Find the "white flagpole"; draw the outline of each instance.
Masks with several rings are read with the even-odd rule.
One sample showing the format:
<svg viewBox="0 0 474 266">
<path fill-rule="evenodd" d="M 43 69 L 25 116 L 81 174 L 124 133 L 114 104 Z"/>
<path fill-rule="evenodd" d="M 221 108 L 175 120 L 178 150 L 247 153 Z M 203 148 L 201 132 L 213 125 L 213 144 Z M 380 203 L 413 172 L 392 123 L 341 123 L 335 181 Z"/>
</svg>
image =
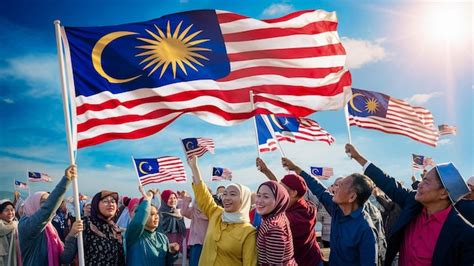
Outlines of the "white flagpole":
<svg viewBox="0 0 474 266">
<path fill-rule="evenodd" d="M 350 130 L 349 117 L 348 106 L 347 103 L 344 109 L 346 124 L 348 134 L 348 138 L 349 144 L 352 144 L 351 132 Z"/>
<path fill-rule="evenodd" d="M 256 122 L 256 113 L 253 118 L 254 124 L 254 129 L 256 144 L 257 152 L 259 159 L 261 155 L 259 149 L 258 132 Z M 252 111 L 255 109 L 254 106 L 254 100 L 253 96 L 254 96 L 252 89 L 250 92 L 250 100 Z"/>
<path fill-rule="evenodd" d="M 67 90 L 65 63 L 61 34 L 61 26 L 59 20 L 55 20 L 54 22 L 59 65 L 60 67 L 60 72 L 62 92 L 63 107 L 65 122 L 69 155 L 70 165 L 75 164 L 75 159 L 73 146 L 73 140 L 71 126 L 71 117 L 69 107 L 69 96 Z M 74 205 L 76 220 L 79 221 L 81 220 L 78 187 L 77 177 L 73 181 L 73 187 Z M 84 256 L 83 236 L 81 231 L 77 236 L 78 246 L 78 250 L 79 266 L 85 266 Z"/>
<path fill-rule="evenodd" d="M 134 166 L 135 170 L 135 171 L 137 175 L 139 186 L 140 186 L 142 185 L 139 174 L 137 167 L 135 163 L 134 157 L 132 156 L 131 155 L 132 162 Z"/>
</svg>

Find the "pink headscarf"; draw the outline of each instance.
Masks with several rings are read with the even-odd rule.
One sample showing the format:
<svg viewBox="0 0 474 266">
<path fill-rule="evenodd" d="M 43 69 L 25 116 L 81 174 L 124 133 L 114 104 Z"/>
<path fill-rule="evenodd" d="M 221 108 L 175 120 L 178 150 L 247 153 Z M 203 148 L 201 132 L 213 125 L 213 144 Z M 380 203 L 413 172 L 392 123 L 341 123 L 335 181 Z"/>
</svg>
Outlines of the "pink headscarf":
<svg viewBox="0 0 474 266">
<path fill-rule="evenodd" d="M 60 254 L 63 252 L 64 248 L 63 244 L 58 235 L 57 231 L 51 223 L 49 220 L 45 228 L 46 240 L 47 240 L 48 260 L 48 266 L 60 266 Z M 41 198 L 43 194 L 48 193 L 43 191 L 35 193 L 27 198 L 24 203 L 24 210 L 25 216 L 29 217 L 35 214 L 41 207 Z"/>
</svg>

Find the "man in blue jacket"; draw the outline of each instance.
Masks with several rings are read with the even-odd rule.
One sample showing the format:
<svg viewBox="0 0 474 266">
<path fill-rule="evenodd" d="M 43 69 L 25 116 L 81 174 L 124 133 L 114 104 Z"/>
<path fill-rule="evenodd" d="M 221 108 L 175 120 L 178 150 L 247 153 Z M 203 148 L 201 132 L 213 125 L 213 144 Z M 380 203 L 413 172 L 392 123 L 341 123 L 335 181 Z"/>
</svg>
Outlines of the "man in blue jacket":
<svg viewBox="0 0 474 266">
<path fill-rule="evenodd" d="M 346 144 L 346 153 L 364 168 L 364 174 L 373 180 L 376 185 L 389 197 L 401 207 L 401 213 L 389 236 L 385 265 L 391 265 L 396 254 L 400 252 L 400 266 L 414 265 L 474 265 L 474 227 L 459 214 L 453 206 L 459 200 L 468 192 L 468 188 L 457 170 L 452 163 L 446 164 L 439 164 L 425 174 L 416 192 L 404 187 L 393 178 L 389 176 L 373 164 L 369 162 L 350 144 Z"/>
</svg>

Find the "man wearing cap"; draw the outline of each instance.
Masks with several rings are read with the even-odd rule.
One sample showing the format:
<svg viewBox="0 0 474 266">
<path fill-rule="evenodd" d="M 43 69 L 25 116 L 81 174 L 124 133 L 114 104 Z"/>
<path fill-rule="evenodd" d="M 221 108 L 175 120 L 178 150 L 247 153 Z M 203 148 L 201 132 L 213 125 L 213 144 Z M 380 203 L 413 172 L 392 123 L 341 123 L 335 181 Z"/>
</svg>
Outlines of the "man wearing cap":
<svg viewBox="0 0 474 266">
<path fill-rule="evenodd" d="M 315 205 L 305 200 L 304 196 L 307 191 L 307 187 L 303 179 L 299 176 L 292 174 L 284 176 L 280 182 L 287 190 L 290 197 L 289 206 L 285 212 L 290 224 L 290 228 L 292 233 L 294 250 L 294 258 L 298 265 L 320 265 L 322 262 L 322 257 L 319 245 L 318 244 L 315 230 L 317 210 Z M 276 177 L 260 158 L 256 159 L 257 168 L 271 180 L 278 181 Z"/>
<path fill-rule="evenodd" d="M 419 186 L 417 191 L 413 191 L 404 187 L 393 178 L 387 175 L 373 164 L 369 162 L 350 144 L 346 144 L 346 153 L 364 167 L 364 174 L 371 178 L 383 192 L 401 207 L 401 213 L 392 230 L 389 237 L 385 265 L 391 265 L 396 254 L 400 252 L 399 266 L 414 265 L 474 265 L 474 227 L 460 215 L 452 206 L 467 193 L 468 189 L 459 173 L 452 163 L 439 165 L 427 172 Z"/>
</svg>

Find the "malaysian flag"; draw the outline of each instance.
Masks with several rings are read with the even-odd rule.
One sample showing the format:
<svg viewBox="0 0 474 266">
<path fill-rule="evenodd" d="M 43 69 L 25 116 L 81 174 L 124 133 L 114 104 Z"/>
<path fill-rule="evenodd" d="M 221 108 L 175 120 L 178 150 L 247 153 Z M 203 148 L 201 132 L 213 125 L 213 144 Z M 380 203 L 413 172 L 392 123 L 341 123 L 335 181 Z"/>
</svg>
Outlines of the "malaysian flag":
<svg viewBox="0 0 474 266">
<path fill-rule="evenodd" d="M 226 168 L 217 167 L 213 167 L 211 181 L 219 181 L 226 180 L 231 181 L 232 179 L 232 173 L 230 169 Z"/>
<path fill-rule="evenodd" d="M 347 105 L 349 116 L 349 125 L 378 130 L 386 133 L 403 135 L 415 140 L 432 146 L 436 146 L 439 135 L 433 124 L 433 117 L 430 111 L 424 108 L 412 106 L 402 100 L 396 99 L 381 93 L 356 89 L 352 88 L 352 97 Z"/>
<path fill-rule="evenodd" d="M 215 145 L 213 140 L 209 138 L 185 138 L 187 139 L 182 139 L 182 143 L 185 150 L 186 155 L 188 159 L 190 159 L 194 156 L 199 157 L 206 153 L 208 151 L 212 153 L 214 153 Z"/>
<path fill-rule="evenodd" d="M 52 182 L 52 178 L 47 174 L 38 172 L 30 172 L 29 170 L 28 175 L 28 181 L 31 182 Z"/>
<path fill-rule="evenodd" d="M 153 183 L 159 183 L 167 181 L 186 182 L 186 175 L 184 166 L 182 161 L 178 157 L 166 156 L 150 159 L 134 159 L 135 168 L 141 184 L 145 185 Z"/>
<path fill-rule="evenodd" d="M 312 175 L 317 177 L 319 179 L 326 180 L 333 176 L 334 174 L 333 168 L 327 167 L 310 167 L 310 171 Z"/>
<path fill-rule="evenodd" d="M 28 185 L 27 183 L 16 180 L 15 181 L 15 188 L 18 189 L 28 189 Z"/>
<path fill-rule="evenodd" d="M 273 139 L 265 121 L 266 120 L 272 128 L 278 141 L 286 141 L 295 142 L 297 139 L 309 141 L 322 141 L 330 144 L 334 142 L 335 138 L 321 127 L 317 122 L 308 118 L 297 118 L 284 116 L 268 115 L 256 115 L 255 118 L 256 122 L 257 134 L 259 145 L 259 149 L 261 152 L 277 150 L 277 144 Z"/>
<path fill-rule="evenodd" d="M 447 124 L 443 124 L 438 126 L 438 130 L 440 135 L 455 135 L 457 134 L 457 130 L 456 126 L 446 125 Z"/>
<path fill-rule="evenodd" d="M 191 113 L 208 122 L 219 125 L 231 125 L 246 120 L 254 115 L 249 96 L 250 89 L 259 94 L 255 102 L 259 113 L 282 113 L 303 117 L 315 111 L 342 108 L 350 97 L 351 75 L 345 67 L 346 53 L 338 37 L 336 13 L 319 10 L 299 11 L 277 19 L 259 20 L 226 11 L 208 10 L 198 10 L 167 15 L 150 21 L 112 26 L 92 27 L 63 27 L 61 35 L 65 50 L 66 71 L 75 95 L 74 126 L 78 149 L 116 139 L 135 139 L 145 137 L 160 131 L 183 114 Z"/>
<path fill-rule="evenodd" d="M 432 158 L 428 157 L 422 155 L 412 154 L 412 168 L 417 169 L 424 169 L 428 166 L 434 166 L 436 165 Z"/>
</svg>

